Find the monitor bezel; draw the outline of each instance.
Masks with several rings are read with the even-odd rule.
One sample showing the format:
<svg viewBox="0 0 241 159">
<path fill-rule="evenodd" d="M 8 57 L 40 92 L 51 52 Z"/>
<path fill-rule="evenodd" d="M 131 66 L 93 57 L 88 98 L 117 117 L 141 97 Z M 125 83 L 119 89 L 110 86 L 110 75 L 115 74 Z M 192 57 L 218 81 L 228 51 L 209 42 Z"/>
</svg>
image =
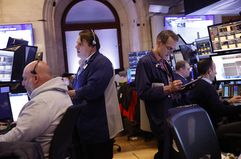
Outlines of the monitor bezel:
<svg viewBox="0 0 241 159">
<path fill-rule="evenodd" d="M 28 28 L 26 29 L 19 29 L 22 30 L 30 30 L 31 34 L 31 38 L 30 36 L 31 41 L 28 41 L 28 45 L 34 45 L 35 45 L 35 41 L 33 24 L 31 23 L 19 23 L 13 24 L 15 23 L 9 23 L 11 24 L 5 23 L 7 24 L 0 24 L 0 29 L 11 28 L 20 28 L 18 27 L 24 28 Z M 17 37 L 13 36 L 10 37 L 18 39 Z M 6 48 L 2 48 L 0 49 L 4 49 Z M 21 37 L 20 38 L 21 40 Z M 32 41 L 32 44 L 31 43 Z M 6 44 L 7 46 L 7 43 Z"/>
<path fill-rule="evenodd" d="M 212 53 L 220 53 L 224 54 L 225 53 L 230 53 L 228 54 L 233 53 L 239 53 L 240 50 L 241 52 L 241 47 L 236 49 L 231 49 L 216 51 L 214 51 L 213 47 L 213 43 L 211 37 L 211 33 L 210 29 L 211 27 L 215 27 L 229 24 L 237 22 L 240 22 L 241 24 L 241 20 L 235 20 L 231 21 L 222 23 L 218 23 L 218 24 L 211 25 L 207 27 L 209 36 L 210 43 L 211 47 Z"/>
<path fill-rule="evenodd" d="M 212 60 L 215 65 L 216 65 L 213 60 L 212 57 L 219 56 L 223 56 L 228 55 L 226 56 L 231 55 L 233 55 L 240 54 L 241 56 L 241 52 L 237 52 L 227 53 L 228 52 L 221 54 L 214 53 L 216 54 L 211 54 L 209 58 Z M 241 77 L 240 79 L 233 79 L 221 80 L 217 79 L 216 74 L 215 77 L 216 81 L 221 82 L 237 81 L 241 81 Z"/>
<path fill-rule="evenodd" d="M 13 81 L 12 80 L 13 71 L 14 59 L 15 52 L 10 50 L 8 50 L 0 49 L 0 51 L 9 52 L 13 53 L 12 67 L 11 72 L 11 76 L 10 74 L 11 78 L 10 76 L 10 81 L 2 81 L 0 80 L 1 83 L 5 83 Z"/>
<path fill-rule="evenodd" d="M 6 87 L 8 88 L 8 92 L 3 92 L 6 93 L 8 97 L 8 102 L 10 111 L 11 115 L 10 113 L 10 118 L 8 119 L 0 119 L 2 123 L 3 122 L 13 122 L 13 117 L 12 110 L 11 106 L 9 93 L 11 89 L 12 88 L 8 85 L 2 85 L 1 84 L 0 89 Z M 0 93 L 2 93 L 1 90 Z"/>
</svg>

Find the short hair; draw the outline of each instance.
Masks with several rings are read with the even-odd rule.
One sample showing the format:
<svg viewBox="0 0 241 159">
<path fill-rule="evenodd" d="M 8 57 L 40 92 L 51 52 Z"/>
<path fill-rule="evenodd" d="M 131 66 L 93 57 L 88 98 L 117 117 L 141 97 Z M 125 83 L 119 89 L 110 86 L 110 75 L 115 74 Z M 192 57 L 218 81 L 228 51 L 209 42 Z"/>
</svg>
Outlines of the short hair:
<svg viewBox="0 0 241 159">
<path fill-rule="evenodd" d="M 213 63 L 214 62 L 210 59 L 203 59 L 199 61 L 197 65 L 198 73 L 201 75 L 205 75 L 208 71 L 211 67 L 212 69 Z"/>
<path fill-rule="evenodd" d="M 176 62 L 175 70 L 176 68 L 176 70 L 180 70 L 181 68 L 185 68 L 187 63 L 186 61 L 180 61 Z"/>
<path fill-rule="evenodd" d="M 89 29 L 90 30 L 84 30 L 79 33 L 79 38 L 81 43 L 82 42 L 84 38 L 86 40 L 89 46 L 96 46 L 96 49 L 99 50 L 100 48 L 100 44 L 98 36 L 97 36 L 93 30 Z"/>
<path fill-rule="evenodd" d="M 155 40 L 160 41 L 164 44 L 166 44 L 167 41 L 170 36 L 174 41 L 178 41 L 179 38 L 177 34 L 176 34 L 171 30 L 165 30 L 161 31 L 157 36 L 157 39 Z"/>
</svg>

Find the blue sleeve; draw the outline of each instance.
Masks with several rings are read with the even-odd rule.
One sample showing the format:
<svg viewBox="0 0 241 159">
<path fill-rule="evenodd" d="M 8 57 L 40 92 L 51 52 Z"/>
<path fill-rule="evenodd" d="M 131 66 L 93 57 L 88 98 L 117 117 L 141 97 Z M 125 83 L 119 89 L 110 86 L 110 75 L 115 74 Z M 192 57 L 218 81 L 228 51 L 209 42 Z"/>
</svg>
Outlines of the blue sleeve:
<svg viewBox="0 0 241 159">
<path fill-rule="evenodd" d="M 157 101 L 162 100 L 162 99 L 167 97 L 167 96 L 164 92 L 164 91 L 163 87 L 152 87 L 152 83 L 154 83 L 154 75 L 156 79 L 157 77 L 158 76 L 152 73 L 154 72 L 155 74 L 155 71 L 147 61 L 143 61 L 142 58 L 138 63 L 136 71 L 136 78 L 135 76 L 136 87 L 138 94 L 140 98 L 146 101 L 150 100 L 153 101 Z M 162 83 L 163 83 L 160 78 L 157 82 Z"/>
<path fill-rule="evenodd" d="M 105 90 L 107 87 L 113 75 L 113 70 L 111 62 L 110 62 L 107 60 L 104 60 L 93 63 L 92 66 L 93 66 L 88 74 L 87 84 L 81 87 L 80 89 L 76 90 L 76 98 L 80 99 L 89 100 L 93 100 L 99 98 L 99 97 L 104 95 Z"/>
</svg>

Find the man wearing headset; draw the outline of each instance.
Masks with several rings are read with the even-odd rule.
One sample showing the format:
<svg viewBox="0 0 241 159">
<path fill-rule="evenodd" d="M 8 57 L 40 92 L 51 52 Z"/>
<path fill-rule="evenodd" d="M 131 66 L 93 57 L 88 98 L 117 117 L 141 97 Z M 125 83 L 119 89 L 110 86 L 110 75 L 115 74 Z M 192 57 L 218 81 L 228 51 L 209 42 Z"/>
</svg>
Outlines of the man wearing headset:
<svg viewBox="0 0 241 159">
<path fill-rule="evenodd" d="M 67 92 L 68 90 L 66 85 L 61 77 L 52 78 L 52 74 L 50 69 L 46 62 L 40 61 L 33 61 L 26 66 L 23 72 L 23 79 L 22 84 L 27 91 L 30 98 L 30 101 L 25 104 L 20 113 L 16 122 L 16 127 L 12 128 L 10 131 L 3 135 L 0 135 L 0 142 L 5 142 L 28 141 L 32 141 L 40 143 L 45 157 L 48 158 L 49 149 L 52 138 L 56 127 L 59 123 L 68 107 L 72 105 L 72 101 Z"/>
<path fill-rule="evenodd" d="M 77 126 L 80 143 L 81 151 L 80 149 L 82 159 L 113 159 L 113 139 L 122 129 L 122 122 L 120 112 L 118 105 L 117 92 L 114 81 L 114 73 L 113 69 L 112 64 L 108 58 L 103 55 L 99 52 L 100 46 L 99 40 L 95 33 L 91 30 L 84 30 L 79 33 L 79 35 L 76 46 L 77 54 L 80 59 L 80 66 L 73 84 L 74 89 L 69 91 L 69 94 L 72 98 L 74 104 L 80 103 L 84 101 L 87 103 L 83 108 L 79 117 Z"/>
</svg>

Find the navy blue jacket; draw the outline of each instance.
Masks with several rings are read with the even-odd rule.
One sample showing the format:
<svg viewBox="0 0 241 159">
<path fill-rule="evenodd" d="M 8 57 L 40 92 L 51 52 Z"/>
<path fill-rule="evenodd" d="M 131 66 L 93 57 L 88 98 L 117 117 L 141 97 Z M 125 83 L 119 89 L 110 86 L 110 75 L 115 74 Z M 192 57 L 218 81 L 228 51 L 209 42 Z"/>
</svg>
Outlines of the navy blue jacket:
<svg viewBox="0 0 241 159">
<path fill-rule="evenodd" d="M 174 73 L 174 79 L 177 80 L 181 80 L 183 85 L 189 82 L 188 80 L 177 73 Z"/>
<path fill-rule="evenodd" d="M 83 101 L 87 101 L 87 105 L 82 108 L 78 121 L 78 126 L 77 124 L 80 140 L 81 142 L 88 143 L 95 143 L 104 142 L 109 140 L 109 135 L 107 119 L 105 103 L 105 98 L 104 93 L 113 75 L 113 69 L 112 64 L 109 59 L 104 56 L 98 52 L 96 52 L 92 56 L 87 63 L 85 68 L 75 79 L 74 84 L 74 88 L 76 92 L 76 95 L 72 102 L 75 104 L 79 104 Z"/>
<path fill-rule="evenodd" d="M 180 97 L 175 104 L 178 106 L 188 105 L 192 103 L 191 102 L 189 98 L 189 91 L 181 91 L 180 93 Z M 183 85 L 188 84 L 186 83 L 191 82 L 177 73 L 172 74 L 174 75 L 174 80 L 181 80 Z"/>
<path fill-rule="evenodd" d="M 150 53 L 140 59 L 137 66 L 136 73 L 135 81 L 136 83 L 136 88 L 139 96 L 143 101 L 144 99 L 147 114 L 150 122 L 150 126 L 151 126 L 153 132 L 156 133 L 160 132 L 164 122 L 167 116 L 168 110 L 169 108 L 173 107 L 173 103 L 171 97 L 164 93 L 163 87 L 152 87 L 153 83 L 164 84 L 162 85 L 167 85 L 169 84 L 167 74 L 159 65 L 158 62 L 155 57 L 153 52 L 150 52 Z M 169 65 L 165 64 L 168 66 L 169 72 L 171 72 L 172 78 L 173 76 L 172 71 Z"/>
<path fill-rule="evenodd" d="M 202 79 L 198 81 L 197 82 L 195 86 L 190 92 L 190 98 L 192 102 L 199 105 L 206 110 L 210 117 L 214 126 L 217 127 L 217 123 L 220 121 L 221 117 L 228 115 L 236 115 L 241 112 L 241 106 L 232 106 L 227 104 L 220 100 L 218 95 L 214 86 Z"/>
</svg>

